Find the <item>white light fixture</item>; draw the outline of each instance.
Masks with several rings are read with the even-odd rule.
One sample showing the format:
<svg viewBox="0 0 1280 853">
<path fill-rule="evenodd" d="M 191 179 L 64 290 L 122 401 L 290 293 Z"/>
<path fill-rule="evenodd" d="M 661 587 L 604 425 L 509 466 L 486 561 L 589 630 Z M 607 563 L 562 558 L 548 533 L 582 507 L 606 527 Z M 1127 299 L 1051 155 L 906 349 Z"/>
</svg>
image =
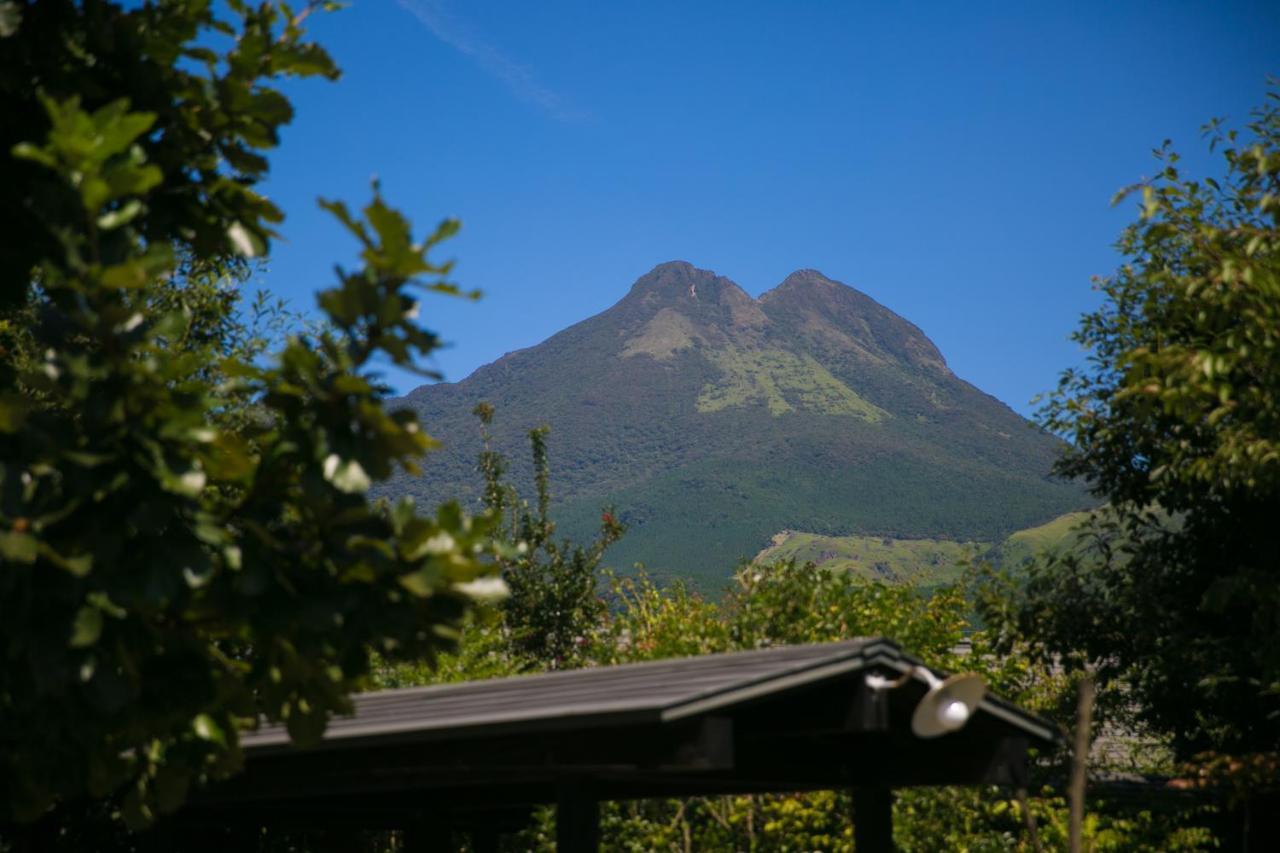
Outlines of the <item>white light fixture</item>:
<svg viewBox="0 0 1280 853">
<path fill-rule="evenodd" d="M 919 738 L 934 738 L 962 728 L 970 719 L 986 693 L 986 687 L 980 676 L 973 674 L 957 674 L 941 680 L 924 666 L 914 666 L 894 681 L 875 674 L 866 676 L 866 685 L 876 691 L 892 689 L 902 686 L 913 676 L 919 676 L 931 687 L 917 705 L 912 717 L 912 731 Z"/>
</svg>

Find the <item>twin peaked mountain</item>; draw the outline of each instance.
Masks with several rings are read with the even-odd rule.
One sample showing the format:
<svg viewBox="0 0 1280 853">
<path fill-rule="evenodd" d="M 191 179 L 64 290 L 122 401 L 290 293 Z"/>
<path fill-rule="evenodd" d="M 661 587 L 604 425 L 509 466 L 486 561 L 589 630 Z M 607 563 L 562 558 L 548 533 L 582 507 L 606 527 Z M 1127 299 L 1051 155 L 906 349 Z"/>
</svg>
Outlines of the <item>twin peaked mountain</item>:
<svg viewBox="0 0 1280 853">
<path fill-rule="evenodd" d="M 1047 477 L 1061 443 L 951 372 L 938 349 L 919 329 L 868 297 L 813 270 L 800 270 L 756 300 L 724 276 L 672 261 L 641 277 L 617 305 L 530 348 L 506 355 L 458 383 L 423 386 L 390 405 L 411 407 L 444 447 L 427 461 L 422 477 L 397 477 L 384 490 L 390 494 L 413 494 L 429 504 L 449 496 L 473 499 L 479 492 L 479 428 L 470 411 L 482 400 L 495 404 L 494 444 L 511 458 L 514 481 L 528 483 L 527 429 L 549 423 L 553 490 L 560 532 L 583 537 L 594 527 L 603 505 L 613 505 L 630 531 L 608 554 L 608 563 L 624 569 L 639 561 L 658 574 L 684 576 L 704 585 L 719 585 L 740 559 L 760 552 L 780 530 L 904 539 L 991 541 L 1089 503 L 1079 489 Z"/>
</svg>

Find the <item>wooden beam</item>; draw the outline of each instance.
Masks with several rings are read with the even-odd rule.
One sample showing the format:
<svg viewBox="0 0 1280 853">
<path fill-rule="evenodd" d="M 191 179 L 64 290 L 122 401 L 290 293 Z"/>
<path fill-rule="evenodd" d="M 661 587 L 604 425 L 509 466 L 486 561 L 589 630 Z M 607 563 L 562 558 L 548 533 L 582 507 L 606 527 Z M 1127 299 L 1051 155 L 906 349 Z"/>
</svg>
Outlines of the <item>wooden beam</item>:
<svg viewBox="0 0 1280 853">
<path fill-rule="evenodd" d="M 449 742 L 371 744 L 366 747 L 287 752 L 249 759 L 244 775 L 193 796 L 194 807 L 291 800 L 333 798 L 343 803 L 365 793 L 379 800 L 383 794 L 402 791 L 529 784 L 549 794 L 553 778 L 599 776 L 605 772 L 700 772 L 731 769 L 734 761 L 734 726 L 729 718 L 713 716 L 639 728 L 590 730 L 535 736 Z"/>
<path fill-rule="evenodd" d="M 855 850 L 859 853 L 891 853 L 894 849 L 893 836 L 892 793 L 889 788 L 877 787 L 853 788 L 853 817 Z"/>
<path fill-rule="evenodd" d="M 564 782 L 558 788 L 556 819 L 557 853 L 597 853 L 599 846 L 599 802 L 583 782 Z"/>
</svg>

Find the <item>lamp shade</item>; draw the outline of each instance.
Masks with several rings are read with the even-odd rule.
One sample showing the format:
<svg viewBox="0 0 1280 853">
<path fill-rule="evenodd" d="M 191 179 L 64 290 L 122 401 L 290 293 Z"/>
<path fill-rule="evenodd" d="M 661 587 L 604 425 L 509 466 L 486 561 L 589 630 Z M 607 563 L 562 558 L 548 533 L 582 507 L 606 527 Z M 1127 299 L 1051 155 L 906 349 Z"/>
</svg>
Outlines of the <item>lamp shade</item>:
<svg viewBox="0 0 1280 853">
<path fill-rule="evenodd" d="M 957 674 L 933 685 L 929 691 L 919 702 L 912 717 L 912 732 L 923 739 L 937 737 L 962 728 L 977 709 L 986 692 L 986 686 L 980 677 L 974 674 Z"/>
</svg>

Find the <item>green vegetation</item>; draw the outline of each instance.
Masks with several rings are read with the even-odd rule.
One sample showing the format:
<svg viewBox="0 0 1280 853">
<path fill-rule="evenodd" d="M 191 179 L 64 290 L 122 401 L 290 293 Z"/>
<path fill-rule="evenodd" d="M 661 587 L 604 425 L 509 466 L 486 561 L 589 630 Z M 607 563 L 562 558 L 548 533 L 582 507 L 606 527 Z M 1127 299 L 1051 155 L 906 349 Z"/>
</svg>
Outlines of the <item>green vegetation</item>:
<svg viewBox="0 0 1280 853">
<path fill-rule="evenodd" d="M 287 339 L 271 357 L 238 304 L 246 257 L 266 252 L 282 214 L 256 189 L 291 106 L 276 86 L 282 77 L 338 75 L 327 54 L 303 38 L 302 18 L 273 4 L 6 2 L 0 9 L 0 391 L 0 821 L 40 819 L 66 830 L 82 814 L 122 817 L 136 828 L 181 805 L 191 787 L 232 772 L 239 766 L 238 731 L 263 717 L 284 722 L 295 741 L 313 742 L 368 678 L 372 649 L 392 658 L 426 659 L 451 646 L 476 595 L 473 581 L 492 570 L 485 522 L 473 524 L 454 503 L 420 516 L 410 501 L 381 506 L 365 493 L 395 468 L 413 470 L 430 441 L 411 413 L 386 411 L 375 364 L 410 365 L 438 342 L 412 319 L 423 293 L 458 293 L 428 253 L 458 226 L 448 221 L 423 240 L 377 193 L 358 218 L 337 202 L 323 203 L 361 243 L 361 265 L 317 295 L 327 325 Z"/>
<path fill-rule="evenodd" d="M 894 454 L 877 446 L 879 426 L 856 422 L 835 434 L 827 432 L 821 417 L 796 415 L 792 430 L 801 446 L 781 451 L 768 467 L 755 467 L 745 458 L 712 459 L 687 465 L 634 486 L 624 486 L 610 493 L 630 534 L 610 550 L 607 564 L 624 570 L 639 561 L 660 577 L 685 577 L 706 592 L 720 588 L 733 566 L 758 554 L 779 530 L 800 530 L 817 535 L 862 535 L 876 538 L 999 542 L 1008 532 L 1056 515 L 1063 507 L 1039 480 L 998 471 L 979 463 L 922 447 L 920 455 Z M 589 530 L 598 516 L 598 502 L 588 497 L 566 502 L 559 511 L 562 528 L 576 537 Z M 828 435 L 826 450 L 818 450 L 819 435 Z M 729 429 L 738 418 L 722 413 Z M 830 474 L 846 465 L 837 479 Z"/>
<path fill-rule="evenodd" d="M 1014 532 L 986 556 L 1000 566 L 1012 568 L 1026 565 L 1038 558 L 1043 558 L 1053 554 L 1069 551 L 1079 544 L 1079 529 L 1090 517 L 1089 513 L 1077 512 L 1062 515 L 1045 524 Z"/>
<path fill-rule="evenodd" d="M 1280 92 L 1273 90 L 1243 133 L 1210 125 L 1210 145 L 1224 156 L 1219 178 L 1188 179 L 1168 146 L 1157 151 L 1162 169 L 1155 178 L 1120 195 L 1139 200 L 1139 217 L 1121 236 L 1118 247 L 1127 261 L 1100 285 L 1105 303 L 1083 319 L 1075 338 L 1091 353 L 1087 369 L 1066 372 L 1042 415 L 1045 425 L 1072 437 L 1072 452 L 1057 466 L 1060 473 L 1082 479 L 1109 505 L 1077 533 L 1079 547 L 1037 562 L 1011 605 L 1003 595 L 995 600 L 988 616 L 1008 632 L 1093 669 L 1103 685 L 1123 685 L 1140 721 L 1169 737 L 1182 759 L 1196 758 L 1248 789 L 1274 787 L 1280 776 L 1280 569 L 1280 238 Z"/>
<path fill-rule="evenodd" d="M 820 568 L 839 573 L 850 573 L 866 579 L 892 583 L 907 583 L 922 589 L 960 582 L 974 562 L 987 561 L 1001 568 L 1016 570 L 1053 555 L 1069 552 L 1081 543 L 1080 529 L 1091 517 L 1089 513 L 1075 512 L 1062 515 L 1045 524 L 1016 531 L 994 546 L 987 542 L 962 542 L 940 538 L 906 539 L 887 537 L 822 535 L 787 529 L 775 535 L 767 546 L 750 561 L 759 566 L 782 561 L 812 563 Z"/>
<path fill-rule="evenodd" d="M 499 612 L 472 622 L 457 653 L 440 656 L 431 668 L 418 664 L 385 665 L 378 673 L 381 686 L 406 686 L 512 675 L 542 669 L 615 664 L 756 648 L 778 644 L 836 641 L 861 636 L 889 636 L 941 668 L 976 670 L 1001 694 L 1069 726 L 1074 682 L 1049 663 L 1027 655 L 1019 645 L 1000 657 L 990 654 L 993 639 L 970 620 L 974 607 L 959 584 L 939 585 L 927 593 L 912 582 L 886 583 L 835 567 L 782 559 L 742 567 L 719 600 L 702 596 L 681 581 L 661 587 L 646 576 L 611 579 L 607 606 L 545 607 L 537 618 L 545 636 L 575 636 L 572 653 L 533 649 L 520 633 L 526 617 L 508 601 Z M 807 794 L 692 798 L 603 804 L 604 849 L 790 849 L 853 850 L 848 792 L 818 792 Z M 1005 789 L 901 790 L 895 801 L 896 844 L 902 850 L 971 849 L 1032 849 L 1019 802 Z M 1099 802 L 1095 797 L 1085 835 L 1093 850 L 1201 850 L 1213 847 L 1214 808 Z M 1067 803 L 1052 781 L 1062 777 L 1059 754 L 1038 768 L 1037 788 L 1027 802 L 1040 827 L 1041 842 L 1060 849 L 1067 835 Z M 604 526 L 588 560 L 560 561 L 558 572 L 533 571 L 529 589 L 556 600 L 561 589 L 595 588 L 600 553 L 623 531 Z M 525 506 L 506 538 L 519 552 L 520 531 L 543 537 L 541 523 L 549 528 L 545 431 L 532 432 L 539 487 L 537 513 Z M 885 543 L 854 540 L 865 554 L 898 547 L 916 558 L 959 558 L 976 547 L 944 542 Z M 511 849 L 553 851 L 554 813 L 544 808 L 512 844 Z M 506 461 L 487 448 L 480 456 L 486 494 L 514 498 L 513 488 L 502 479 Z M 1153 769 L 1163 753 L 1158 744 L 1146 743 L 1135 769 Z M 812 547 L 825 539 L 792 533 L 774 546 Z M 558 553 L 584 553 L 586 549 L 564 540 Z M 514 589 L 528 564 L 507 571 Z M 972 644 L 969 653 L 957 653 L 962 638 Z M 486 424 L 492 423 L 492 409 L 479 411 Z M 1130 758 L 1115 768 L 1134 772 Z"/>
<path fill-rule="evenodd" d="M 850 415 L 875 423 L 888 414 L 865 401 L 807 354 L 797 355 L 781 350 L 750 350 L 729 346 L 710 355 L 712 363 L 720 370 L 722 377 L 718 382 L 708 384 L 697 397 L 698 412 L 714 412 L 733 407 L 762 403 L 773 416 L 801 410 L 822 414 Z"/>
<path fill-rule="evenodd" d="M 580 665 L 603 665 L 754 648 L 775 644 L 835 641 L 861 636 L 890 636 L 941 669 L 976 670 L 1001 694 L 1068 725 L 1074 682 L 1017 650 L 999 657 L 989 654 L 992 639 L 968 620 L 973 607 L 957 586 L 943 587 L 926 596 L 909 584 L 886 584 L 812 566 L 786 561 L 739 570 L 720 601 L 702 597 L 681 583 L 661 588 L 645 576 L 613 580 L 609 594 L 610 605 L 588 635 Z M 718 797 L 605 803 L 602 810 L 602 850 L 852 850 L 851 808 L 846 791 L 803 794 Z M 900 790 L 895 800 L 895 843 L 902 851 L 971 850 L 1032 850 L 1019 803 L 1007 790 L 992 787 Z M 1184 851 L 1212 849 L 1212 808 L 1099 801 L 1094 798 L 1085 834 L 1091 849 Z M 439 671 L 409 666 L 387 667 L 380 676 L 386 686 L 455 680 L 461 670 L 479 678 L 527 671 L 530 660 L 504 643 L 502 631 L 491 626 L 469 633 L 458 655 L 443 655 Z M 1063 756 L 1048 756 L 1029 801 L 1046 849 L 1063 849 L 1067 832 L 1067 808 L 1053 767 Z M 554 815 L 543 809 L 510 849 L 553 851 Z M 972 653 L 962 657 L 954 651 L 963 636 L 972 641 Z"/>
<path fill-rule="evenodd" d="M 659 360 L 666 360 L 671 358 L 678 352 L 694 346 L 697 333 L 691 321 L 673 308 L 668 307 L 659 310 L 640 332 L 628 341 L 622 351 L 623 358 L 645 354 Z"/>
<path fill-rule="evenodd" d="M 776 535 L 769 547 L 760 552 L 753 562 L 763 564 L 785 561 L 814 564 L 820 568 L 837 573 L 850 573 L 867 579 L 893 583 L 906 583 L 925 588 L 958 581 L 972 558 L 986 547 L 984 543 L 964 543 L 933 539 L 898 539 L 857 536 L 823 536 L 793 531 L 785 531 Z"/>
<path fill-rule="evenodd" d="M 546 438 L 549 431 L 545 426 L 530 430 L 529 437 L 537 491 L 533 508 L 504 478 L 508 461 L 488 446 L 488 427 L 494 420 L 494 407 L 480 403 L 475 412 L 482 425 L 485 450 L 480 453 L 479 468 L 484 480 L 484 502 L 487 513 L 498 523 L 493 536 L 503 545 L 498 550 L 498 563 L 509 592 L 503 608 L 503 625 L 515 653 L 553 668 L 570 667 L 581 660 L 586 638 L 600 617 L 603 604 L 597 597 L 597 568 L 606 549 L 625 532 L 609 507 L 602 511 L 599 529 L 593 541 L 586 546 L 555 537 L 556 526 L 550 517 L 550 480 Z"/>
</svg>

